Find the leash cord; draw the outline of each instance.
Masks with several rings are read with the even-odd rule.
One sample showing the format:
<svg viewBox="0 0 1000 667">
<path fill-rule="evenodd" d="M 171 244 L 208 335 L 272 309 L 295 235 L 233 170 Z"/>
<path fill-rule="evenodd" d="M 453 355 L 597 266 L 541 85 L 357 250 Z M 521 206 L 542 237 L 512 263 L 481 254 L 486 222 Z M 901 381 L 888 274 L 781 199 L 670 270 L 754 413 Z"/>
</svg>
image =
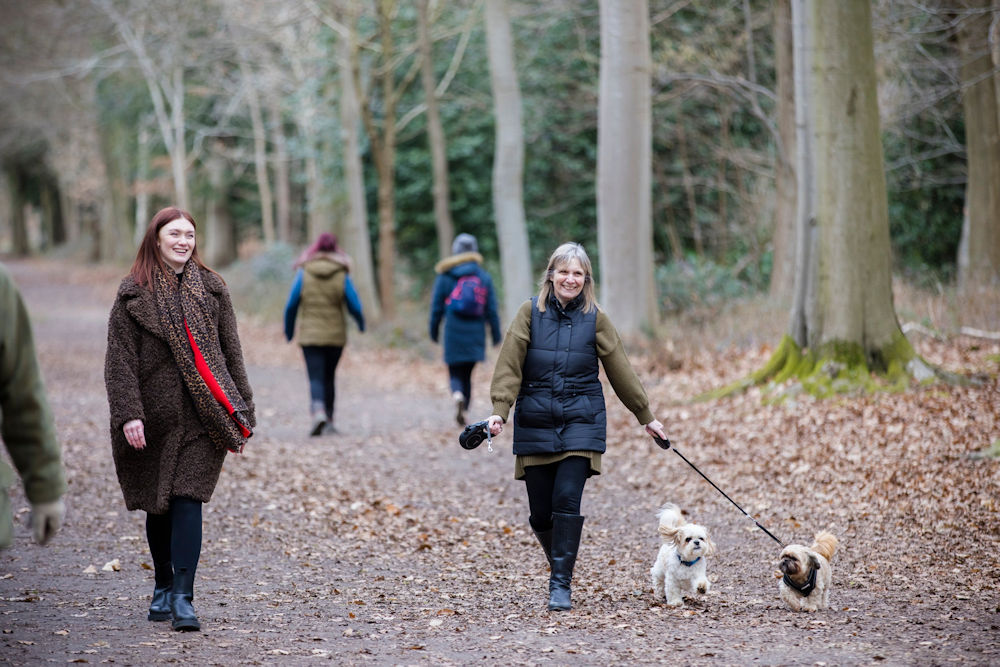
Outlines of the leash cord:
<svg viewBox="0 0 1000 667">
<path fill-rule="evenodd" d="M 676 454 L 721 494 L 760 529 L 772 539 L 784 548 L 784 543 L 762 525 L 744 510 L 713 482 L 682 454 L 676 448 L 672 446 L 666 441 L 671 449 Z M 664 447 L 658 441 L 661 447 Z"/>
</svg>

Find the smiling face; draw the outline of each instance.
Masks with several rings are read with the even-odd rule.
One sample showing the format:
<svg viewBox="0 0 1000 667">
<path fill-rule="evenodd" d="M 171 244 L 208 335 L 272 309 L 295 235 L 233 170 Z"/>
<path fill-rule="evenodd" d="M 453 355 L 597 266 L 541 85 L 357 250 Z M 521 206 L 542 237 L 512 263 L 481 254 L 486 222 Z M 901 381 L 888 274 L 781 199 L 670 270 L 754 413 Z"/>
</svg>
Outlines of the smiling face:
<svg viewBox="0 0 1000 667">
<path fill-rule="evenodd" d="M 157 235 L 157 246 L 163 260 L 176 272 L 181 272 L 194 251 L 195 247 L 195 228 L 193 224 L 182 216 L 163 225 Z"/>
<path fill-rule="evenodd" d="M 563 307 L 582 292 L 587 277 L 580 263 L 575 257 L 566 262 L 559 265 L 553 269 L 551 278 L 555 295 Z"/>
</svg>

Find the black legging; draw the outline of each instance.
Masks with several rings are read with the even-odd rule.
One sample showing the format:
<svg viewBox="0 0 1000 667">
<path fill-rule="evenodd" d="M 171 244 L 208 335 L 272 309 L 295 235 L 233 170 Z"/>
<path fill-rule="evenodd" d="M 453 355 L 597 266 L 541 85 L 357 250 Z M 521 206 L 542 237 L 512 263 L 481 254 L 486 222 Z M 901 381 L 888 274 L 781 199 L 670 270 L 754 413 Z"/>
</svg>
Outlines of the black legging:
<svg viewBox="0 0 1000 667">
<path fill-rule="evenodd" d="M 146 534 L 154 564 L 158 564 L 162 567 L 171 562 L 174 571 L 194 571 L 198 563 L 202 542 L 202 502 L 184 497 L 175 497 L 171 499 L 168 512 L 164 514 L 146 514 Z"/>
<path fill-rule="evenodd" d="M 529 522 L 536 531 L 544 531 L 552 528 L 552 517 L 553 513 L 576 515 L 580 514 L 582 495 L 585 483 L 590 473 L 590 459 L 579 456 L 572 456 L 551 464 L 526 467 L 524 476 L 529 504 Z"/>
<path fill-rule="evenodd" d="M 332 419 L 334 410 L 335 388 L 335 373 L 343 350 L 343 346 L 302 346 L 309 380 L 311 402 L 322 402 L 327 419 Z"/>
<path fill-rule="evenodd" d="M 464 408 L 468 409 L 471 399 L 471 376 L 476 362 L 461 362 L 448 365 L 450 386 L 452 392 L 459 391 L 462 395 L 464 399 Z"/>
</svg>

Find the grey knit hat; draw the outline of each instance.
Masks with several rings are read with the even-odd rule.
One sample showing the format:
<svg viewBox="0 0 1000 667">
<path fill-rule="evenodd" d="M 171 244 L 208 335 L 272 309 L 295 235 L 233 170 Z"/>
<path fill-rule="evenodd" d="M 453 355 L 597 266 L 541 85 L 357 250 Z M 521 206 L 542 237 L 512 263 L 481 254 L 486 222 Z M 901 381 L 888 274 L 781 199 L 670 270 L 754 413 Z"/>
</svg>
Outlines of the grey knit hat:
<svg viewBox="0 0 1000 667">
<path fill-rule="evenodd" d="M 478 252 L 478 245 L 475 237 L 467 233 L 462 233 L 455 237 L 452 246 L 452 254 L 459 254 L 469 252 Z"/>
</svg>

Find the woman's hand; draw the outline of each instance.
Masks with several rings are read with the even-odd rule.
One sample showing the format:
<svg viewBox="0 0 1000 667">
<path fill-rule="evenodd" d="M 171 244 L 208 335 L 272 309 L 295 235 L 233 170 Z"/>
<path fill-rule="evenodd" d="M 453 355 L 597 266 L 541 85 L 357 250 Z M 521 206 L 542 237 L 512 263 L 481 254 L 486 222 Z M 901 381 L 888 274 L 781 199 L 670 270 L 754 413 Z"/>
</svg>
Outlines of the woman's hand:
<svg viewBox="0 0 1000 667">
<path fill-rule="evenodd" d="M 142 420 L 136 419 L 125 423 L 122 428 L 128 444 L 137 450 L 141 450 L 145 448 L 146 444 L 144 433 L 144 426 Z"/>
<path fill-rule="evenodd" d="M 645 430 L 649 435 L 659 437 L 660 439 L 667 440 L 667 436 L 665 434 L 663 424 L 655 419 L 646 425 Z"/>
<path fill-rule="evenodd" d="M 503 430 L 503 419 L 498 415 L 491 415 L 488 419 L 488 426 L 491 436 L 499 435 Z"/>
</svg>

